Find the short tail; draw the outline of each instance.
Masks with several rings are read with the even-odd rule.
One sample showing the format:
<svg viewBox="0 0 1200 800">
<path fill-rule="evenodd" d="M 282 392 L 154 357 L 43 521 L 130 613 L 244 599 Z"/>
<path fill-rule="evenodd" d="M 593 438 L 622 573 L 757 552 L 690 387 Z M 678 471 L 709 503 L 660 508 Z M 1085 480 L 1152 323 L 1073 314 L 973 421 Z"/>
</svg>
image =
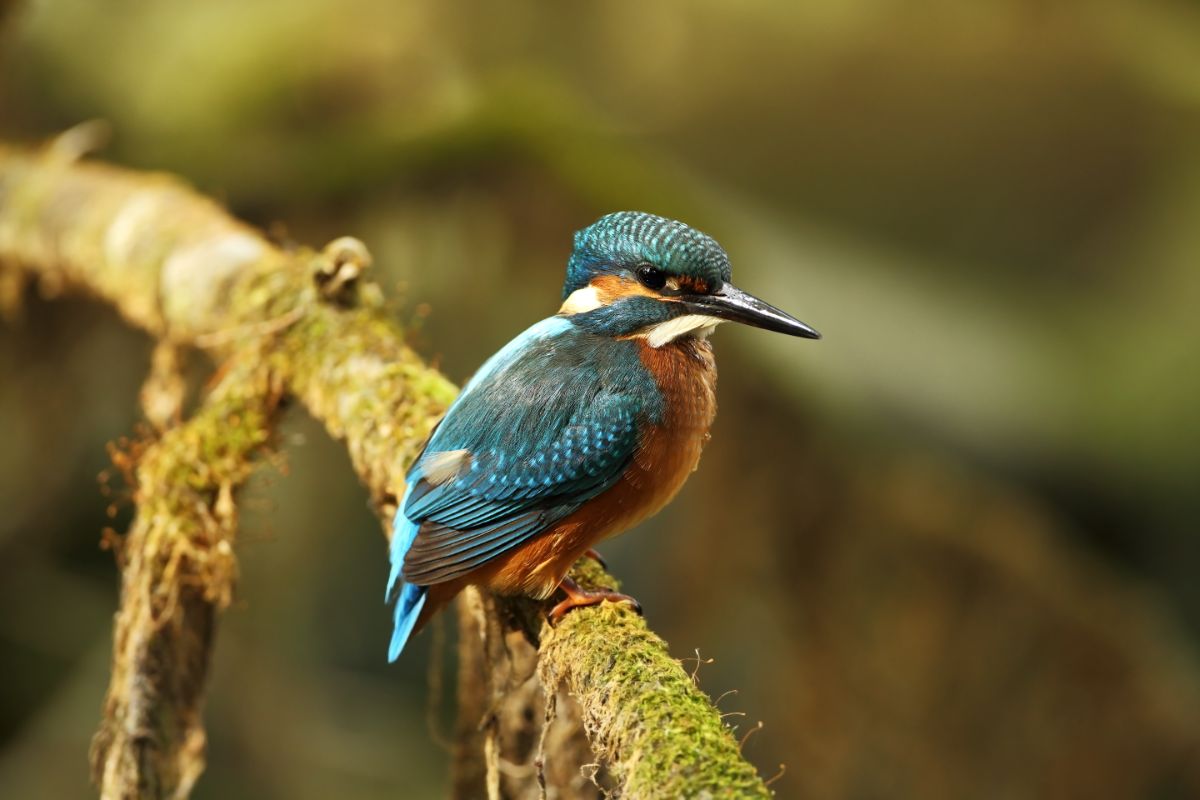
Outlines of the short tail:
<svg viewBox="0 0 1200 800">
<path fill-rule="evenodd" d="M 426 601 L 427 593 L 427 587 L 413 585 L 405 583 L 402 587 L 399 598 L 396 604 L 394 616 L 394 628 L 388 651 L 389 662 L 396 661 L 413 631 Z"/>
<path fill-rule="evenodd" d="M 404 559 L 417 534 L 418 526 L 403 516 L 403 502 L 395 517 L 393 534 L 389 551 L 391 566 L 391 571 L 384 601 L 390 603 L 399 591 L 394 614 L 394 628 L 388 652 L 389 663 L 396 661 L 413 631 L 426 601 L 428 588 L 401 581 Z"/>
</svg>

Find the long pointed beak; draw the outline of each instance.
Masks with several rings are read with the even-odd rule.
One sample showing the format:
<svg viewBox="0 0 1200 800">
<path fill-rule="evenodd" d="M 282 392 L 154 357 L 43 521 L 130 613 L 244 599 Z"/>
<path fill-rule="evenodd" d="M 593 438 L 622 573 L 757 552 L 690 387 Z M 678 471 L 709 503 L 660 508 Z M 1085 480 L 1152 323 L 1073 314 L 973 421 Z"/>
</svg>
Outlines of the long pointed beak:
<svg viewBox="0 0 1200 800">
<path fill-rule="evenodd" d="M 729 283 L 725 283 L 720 290 L 712 294 L 687 295 L 681 301 L 690 312 L 742 323 L 767 330 L 810 339 L 821 339 L 820 333 L 811 327 L 783 311 L 737 288 Z"/>
</svg>

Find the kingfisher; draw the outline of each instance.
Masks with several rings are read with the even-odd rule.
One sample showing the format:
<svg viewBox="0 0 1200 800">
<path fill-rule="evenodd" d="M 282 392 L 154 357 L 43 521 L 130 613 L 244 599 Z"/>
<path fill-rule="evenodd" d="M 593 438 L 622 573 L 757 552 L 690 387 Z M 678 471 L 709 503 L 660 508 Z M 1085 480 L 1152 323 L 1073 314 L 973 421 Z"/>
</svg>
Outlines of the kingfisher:
<svg viewBox="0 0 1200 800">
<path fill-rule="evenodd" d="M 458 395 L 406 475 L 406 489 L 394 520 L 386 601 L 395 603 L 389 661 L 395 661 L 411 635 L 467 585 L 544 600 L 561 591 L 564 598 L 548 614 L 553 624 L 571 609 L 608 600 L 638 602 L 614 591 L 586 591 L 567 576 L 568 569 L 599 542 L 623 532 L 658 512 L 675 496 L 697 464 L 716 410 L 716 369 L 708 336 L 720 322 L 731 321 L 814 340 L 820 333 L 794 317 L 733 286 L 728 255 L 715 239 L 681 222 L 642 212 L 619 212 L 605 216 L 575 234 L 558 313 L 531 326 L 486 361 Z"/>
</svg>

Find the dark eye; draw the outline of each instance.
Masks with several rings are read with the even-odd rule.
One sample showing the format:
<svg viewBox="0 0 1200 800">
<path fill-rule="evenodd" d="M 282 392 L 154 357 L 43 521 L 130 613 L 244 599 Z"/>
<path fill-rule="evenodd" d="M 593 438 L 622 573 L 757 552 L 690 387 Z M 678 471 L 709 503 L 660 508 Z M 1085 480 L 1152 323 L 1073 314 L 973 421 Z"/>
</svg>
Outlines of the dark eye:
<svg viewBox="0 0 1200 800">
<path fill-rule="evenodd" d="M 648 288 L 655 290 L 662 289 L 666 282 L 667 277 L 664 272 L 648 264 L 645 264 L 638 267 L 636 271 L 636 275 L 640 283 Z"/>
</svg>

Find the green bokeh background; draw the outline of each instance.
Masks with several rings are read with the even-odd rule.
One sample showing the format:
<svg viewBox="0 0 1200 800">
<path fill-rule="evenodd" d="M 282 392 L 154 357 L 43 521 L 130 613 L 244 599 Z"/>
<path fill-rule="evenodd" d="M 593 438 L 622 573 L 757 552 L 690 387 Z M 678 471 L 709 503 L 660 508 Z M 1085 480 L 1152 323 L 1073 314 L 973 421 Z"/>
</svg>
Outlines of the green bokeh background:
<svg viewBox="0 0 1200 800">
<path fill-rule="evenodd" d="M 764 721 L 745 749 L 786 798 L 1200 797 L 1200 537 L 1200 5 L 1186 0 L 686 2 L 504 2 L 31 0 L 0 5 L 0 139 L 35 144 L 86 118 L 107 119 L 115 135 L 102 157 L 131 167 L 175 172 L 282 240 L 318 245 L 343 233 L 362 238 L 417 347 L 458 382 L 527 323 L 554 312 L 571 232 L 605 212 L 631 207 L 685 219 L 717 237 L 732 255 L 737 283 L 815 325 L 827 338 L 815 344 L 727 326 L 717 333 L 721 412 L 701 469 L 663 515 L 604 550 L 677 656 L 714 657 L 699 678 L 743 730 Z M 279 440 L 285 468 L 265 467 L 244 494 L 239 598 L 222 620 L 209 705 L 209 764 L 196 798 L 428 797 L 445 793 L 448 761 L 427 720 L 445 729 L 451 701 L 428 713 L 430 634 L 386 667 L 385 545 L 342 449 L 299 411 L 290 411 Z M 0 324 L 0 786 L 4 797 L 89 797 L 85 752 L 103 697 L 118 574 L 98 544 L 109 501 L 98 488 L 107 443 L 133 431 L 150 342 L 86 297 L 47 302 L 31 289 L 20 318 Z"/>
</svg>

